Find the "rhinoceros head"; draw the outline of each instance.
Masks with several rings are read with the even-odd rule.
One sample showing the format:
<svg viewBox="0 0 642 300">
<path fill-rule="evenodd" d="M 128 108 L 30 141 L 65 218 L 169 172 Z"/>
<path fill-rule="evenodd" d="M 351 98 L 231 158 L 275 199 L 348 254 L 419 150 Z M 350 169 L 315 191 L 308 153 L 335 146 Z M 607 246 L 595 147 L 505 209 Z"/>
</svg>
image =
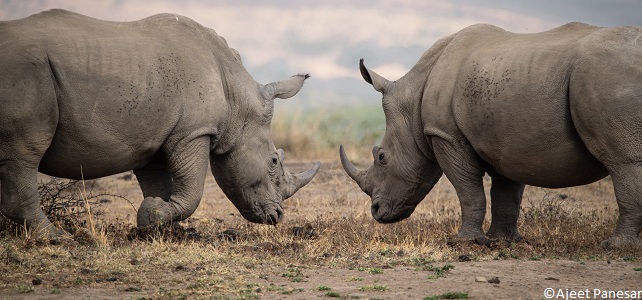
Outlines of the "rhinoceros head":
<svg viewBox="0 0 642 300">
<path fill-rule="evenodd" d="M 363 78 L 377 90 L 383 94 L 383 107 L 386 119 L 386 131 L 380 146 L 375 146 L 372 151 L 374 162 L 372 166 L 366 170 L 358 170 L 347 157 L 342 146 L 340 148 L 340 156 L 343 167 L 347 173 L 372 200 L 371 213 L 378 222 L 389 223 L 400 221 L 410 216 L 418 204 L 427 194 L 442 175 L 442 171 L 436 163 L 426 157 L 426 152 L 420 140 L 424 137 L 415 134 L 418 128 L 421 132 L 419 116 L 415 113 L 418 108 L 421 93 L 417 93 L 417 87 L 407 82 L 391 82 L 365 67 L 361 59 L 360 68 Z"/>
<path fill-rule="evenodd" d="M 257 85 L 256 90 L 246 90 L 232 97 L 245 97 L 243 107 L 233 118 L 230 122 L 234 128 L 227 139 L 234 139 L 233 145 L 224 151 L 217 149 L 212 150 L 210 159 L 212 172 L 219 186 L 245 219 L 255 223 L 275 224 L 279 222 L 283 215 L 282 202 L 302 187 L 311 181 L 319 169 L 320 164 L 316 162 L 313 167 L 303 173 L 293 174 L 283 169 L 284 151 L 280 149 L 276 149 L 271 138 L 271 122 L 274 106 L 273 99 L 278 98 L 286 99 L 293 96 L 299 91 L 308 75 L 297 75 L 287 80 L 263 85 Z"/>
</svg>

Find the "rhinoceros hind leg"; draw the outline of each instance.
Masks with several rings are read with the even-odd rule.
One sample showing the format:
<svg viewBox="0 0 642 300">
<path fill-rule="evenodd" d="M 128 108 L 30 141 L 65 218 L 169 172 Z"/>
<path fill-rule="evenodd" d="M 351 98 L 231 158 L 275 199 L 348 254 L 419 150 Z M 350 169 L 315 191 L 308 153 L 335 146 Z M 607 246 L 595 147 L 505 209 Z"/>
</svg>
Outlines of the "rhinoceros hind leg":
<svg viewBox="0 0 642 300">
<path fill-rule="evenodd" d="M 642 231 L 642 181 L 639 179 L 642 178 L 642 166 L 637 163 L 610 169 L 611 174 L 619 210 L 619 218 L 614 232 L 612 236 L 601 243 L 602 247 L 608 249 L 637 248 L 642 250 L 642 243 L 639 236 Z"/>
<path fill-rule="evenodd" d="M 490 227 L 487 233 L 488 237 L 495 239 L 506 239 L 515 241 L 522 240 L 517 227 L 517 221 L 519 217 L 521 201 L 524 189 L 524 184 L 518 183 L 504 177 L 498 174 L 492 174 L 491 199 L 491 210 L 492 218 Z"/>
<path fill-rule="evenodd" d="M 40 202 L 37 186 L 37 168 L 26 168 L 21 162 L 15 161 L 9 161 L 3 163 L 0 167 L 0 187 L 1 191 L 0 202 L 0 212 L 9 219 L 18 224 L 25 225 L 31 237 L 53 239 L 71 236 L 67 232 L 54 226 L 47 218 L 40 206 Z"/>
</svg>

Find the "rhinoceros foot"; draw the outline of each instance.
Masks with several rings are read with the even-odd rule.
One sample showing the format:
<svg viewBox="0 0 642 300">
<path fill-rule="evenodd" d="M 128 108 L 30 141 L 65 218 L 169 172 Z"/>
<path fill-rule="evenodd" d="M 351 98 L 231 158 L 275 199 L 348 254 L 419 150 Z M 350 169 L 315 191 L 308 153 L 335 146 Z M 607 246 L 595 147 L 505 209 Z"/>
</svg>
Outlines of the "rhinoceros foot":
<svg viewBox="0 0 642 300">
<path fill-rule="evenodd" d="M 174 208 L 172 204 L 166 201 L 159 197 L 146 197 L 143 201 L 138 211 L 137 216 L 137 227 L 154 227 L 166 224 L 172 220 L 172 212 Z"/>
<path fill-rule="evenodd" d="M 496 240 L 506 240 L 512 242 L 518 242 L 523 240 L 523 238 L 521 234 L 516 229 L 507 231 L 505 230 L 494 230 L 491 225 L 491 228 L 487 233 L 488 238 Z"/>
<path fill-rule="evenodd" d="M 73 240 L 71 234 L 64 230 L 53 225 L 49 220 L 45 218 L 37 225 L 29 228 L 26 235 L 37 240 L 49 241 L 49 243 L 54 244 L 62 244 Z"/>
<path fill-rule="evenodd" d="M 630 236 L 624 236 L 621 235 L 617 236 L 613 236 L 601 242 L 600 246 L 604 249 L 608 250 L 625 249 L 642 250 L 642 242 L 638 237 Z"/>
<path fill-rule="evenodd" d="M 484 246 L 490 246 L 491 244 L 494 240 L 488 238 L 484 235 L 481 235 L 473 237 L 462 237 L 458 235 L 459 236 L 453 237 L 448 239 L 447 244 L 448 246 L 452 247 L 472 245 L 474 244 Z"/>
<path fill-rule="evenodd" d="M 473 245 L 485 246 L 491 248 L 503 248 L 510 247 L 513 243 L 517 243 L 525 240 L 521 235 L 517 234 L 516 236 L 500 236 L 496 237 L 483 235 L 472 237 L 461 237 L 459 236 L 448 239 L 447 244 L 448 246 L 453 247 Z"/>
</svg>

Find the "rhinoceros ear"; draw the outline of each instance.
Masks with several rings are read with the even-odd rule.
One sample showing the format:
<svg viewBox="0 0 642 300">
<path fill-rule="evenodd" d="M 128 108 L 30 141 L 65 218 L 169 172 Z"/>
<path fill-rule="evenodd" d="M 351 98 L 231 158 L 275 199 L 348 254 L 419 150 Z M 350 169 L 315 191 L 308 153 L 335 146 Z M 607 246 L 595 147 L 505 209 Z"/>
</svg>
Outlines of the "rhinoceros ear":
<svg viewBox="0 0 642 300">
<path fill-rule="evenodd" d="M 269 99 L 276 99 L 274 98 L 286 99 L 296 95 L 303 85 L 305 80 L 311 76 L 308 74 L 300 74 L 291 77 L 291 78 L 281 81 L 270 83 L 263 86 L 261 92 L 264 98 Z"/>
<path fill-rule="evenodd" d="M 375 72 L 366 68 L 364 64 L 364 59 L 362 58 L 359 65 L 361 74 L 365 81 L 371 84 L 375 89 L 381 93 L 385 93 L 388 88 L 391 84 L 391 82 L 383 77 L 379 75 Z"/>
</svg>

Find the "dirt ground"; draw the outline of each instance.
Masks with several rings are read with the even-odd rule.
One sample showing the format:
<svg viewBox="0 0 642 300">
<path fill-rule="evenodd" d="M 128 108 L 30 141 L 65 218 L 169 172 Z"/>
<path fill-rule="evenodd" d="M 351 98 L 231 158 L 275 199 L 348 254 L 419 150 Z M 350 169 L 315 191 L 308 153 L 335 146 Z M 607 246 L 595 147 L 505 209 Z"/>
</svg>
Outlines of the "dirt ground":
<svg viewBox="0 0 642 300">
<path fill-rule="evenodd" d="M 236 269 L 236 276 L 252 283 L 247 293 L 236 296 L 223 295 L 206 298 L 217 299 L 310 299 L 329 298 L 352 299 L 422 299 L 433 296 L 452 297 L 465 293 L 469 299 L 608 299 L 619 298 L 642 299 L 642 253 L 638 253 L 629 259 L 606 260 L 600 259 L 582 259 L 574 260 L 550 258 L 468 260 L 464 257 L 457 260 L 433 262 L 434 267 L 449 269 L 441 273 L 412 266 L 384 265 L 373 267 L 352 267 L 349 263 L 338 266 L 326 265 L 278 265 Z M 369 214 L 369 199 L 342 172 L 338 162 L 326 161 L 315 180 L 286 203 L 286 218 L 303 222 L 321 215 L 358 215 Z M 59 293 L 52 294 L 50 287 L 35 286 L 32 292 L 22 293 L 11 290 L 0 290 L 1 299 L 147 299 L 159 293 L 153 287 L 133 288 L 127 283 L 115 281 L 74 288 L 61 288 Z M 100 180 L 101 188 L 132 199 L 132 203 L 114 201 L 107 208 L 106 217 L 134 223 L 136 209 L 142 197 L 135 180 L 129 172 Z M 240 217 L 233 205 L 225 198 L 210 174 L 207 179 L 204 199 L 192 219 L 222 222 L 239 221 Z M 613 211 L 616 207 L 609 181 L 603 181 L 592 185 L 555 191 L 574 199 L 597 199 L 584 202 L 581 207 L 602 207 L 606 211 Z M 456 198 L 451 185 L 443 178 L 424 202 L 433 202 L 429 204 L 421 203 L 413 217 L 419 218 L 432 217 L 436 206 L 443 205 L 438 211 L 457 210 Z M 189 267 L 179 270 L 174 266 L 157 270 L 176 282 L 174 289 L 182 289 L 200 280 L 206 270 L 216 270 L 225 266 L 224 262 L 205 264 L 195 261 Z M 528 187 L 524 205 L 549 191 Z M 304 169 L 308 163 L 291 163 L 286 166 L 295 171 Z M 169 294 L 159 298 L 179 299 L 184 297 Z"/>
<path fill-rule="evenodd" d="M 636 296 L 630 297 L 620 296 L 620 298 L 637 299 L 642 297 L 642 273 L 633 269 L 634 265 L 640 267 L 640 263 L 595 261 L 585 262 L 546 259 L 538 261 L 520 260 L 505 261 L 451 262 L 454 267 L 442 278 L 433 278 L 427 272 L 408 267 L 398 267 L 386 269 L 380 274 L 373 274 L 355 269 L 320 267 L 311 267 L 301 270 L 302 278 L 301 282 L 294 282 L 283 276 L 278 272 L 265 272 L 260 275 L 263 282 L 257 297 L 261 299 L 303 299 L 334 298 L 330 292 L 338 293 L 338 298 L 349 299 L 422 299 L 426 297 L 446 294 L 454 291 L 466 293 L 469 299 L 612 299 L 616 297 L 602 297 L 604 292 L 636 291 Z M 10 294 L 0 295 L 6 299 L 136 299 L 146 296 L 147 292 L 128 292 L 127 287 L 116 283 L 111 286 L 65 290 L 60 294 L 52 295 L 46 291 L 37 291 L 28 295 Z M 580 293 L 589 291 L 585 296 L 566 297 L 567 293 Z M 320 286 L 332 287 L 330 291 L 320 290 Z M 386 287 L 382 292 L 374 290 L 378 286 Z M 494 284 L 487 282 L 496 277 Z"/>
</svg>

